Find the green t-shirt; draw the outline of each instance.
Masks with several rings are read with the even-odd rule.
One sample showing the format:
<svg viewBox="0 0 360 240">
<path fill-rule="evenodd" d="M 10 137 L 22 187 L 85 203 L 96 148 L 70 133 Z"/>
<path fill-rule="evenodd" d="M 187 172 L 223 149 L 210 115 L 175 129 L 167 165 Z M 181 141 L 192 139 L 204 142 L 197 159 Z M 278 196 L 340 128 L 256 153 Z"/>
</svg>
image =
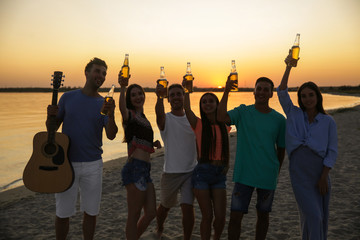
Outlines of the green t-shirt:
<svg viewBox="0 0 360 240">
<path fill-rule="evenodd" d="M 285 128 L 286 124 L 285 117 L 273 109 L 270 113 L 262 113 L 257 110 L 254 105 L 241 105 L 227 112 L 231 120 L 231 124 L 236 126 L 237 132 L 237 148 L 234 171 L 233 177 L 233 181 L 258 188 L 267 189 L 275 189 L 276 187 L 279 168 L 279 161 L 277 157 L 277 152 L 276 147 L 285 148 Z"/>
</svg>

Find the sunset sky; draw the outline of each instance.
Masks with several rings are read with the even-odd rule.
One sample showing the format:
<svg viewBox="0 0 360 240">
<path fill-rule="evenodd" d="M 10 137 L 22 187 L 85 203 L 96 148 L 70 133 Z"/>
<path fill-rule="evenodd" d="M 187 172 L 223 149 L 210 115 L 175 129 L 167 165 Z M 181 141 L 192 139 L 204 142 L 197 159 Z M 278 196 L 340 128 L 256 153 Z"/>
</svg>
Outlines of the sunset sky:
<svg viewBox="0 0 360 240">
<path fill-rule="evenodd" d="M 313 81 L 321 86 L 360 85 L 360 0 L 173 0 L 40 0 L 0 0 L 0 87 L 49 87 L 51 75 L 56 70 L 63 71 L 66 76 L 64 85 L 73 87 L 84 86 L 84 68 L 87 62 L 95 56 L 104 59 L 108 65 L 108 75 L 104 87 L 117 83 L 117 75 L 123 63 L 125 53 L 130 54 L 130 64 L 131 82 L 136 82 L 145 87 L 154 87 L 161 65 L 165 67 L 166 76 L 170 83 L 179 83 L 186 70 L 186 62 L 191 62 L 193 74 L 195 78 L 194 85 L 200 87 L 212 87 L 223 86 L 230 71 L 231 60 L 235 59 L 239 78 L 239 87 L 252 87 L 257 77 L 266 76 L 272 79 L 277 86 L 280 82 L 285 66 L 283 61 L 294 41 L 296 33 L 300 33 L 300 61 L 290 77 L 290 86 L 297 86 L 306 81 Z"/>
</svg>

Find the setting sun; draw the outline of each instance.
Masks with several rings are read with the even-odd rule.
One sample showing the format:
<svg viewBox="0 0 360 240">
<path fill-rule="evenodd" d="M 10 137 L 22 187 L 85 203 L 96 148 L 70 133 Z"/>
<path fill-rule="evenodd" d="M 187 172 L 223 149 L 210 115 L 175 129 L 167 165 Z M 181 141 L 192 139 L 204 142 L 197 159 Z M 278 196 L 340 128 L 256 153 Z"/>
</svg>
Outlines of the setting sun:
<svg viewBox="0 0 360 240">
<path fill-rule="evenodd" d="M 321 1 L 244 1 L 226 0 L 222 2 L 201 0 L 167 1 L 162 0 L 150 1 L 120 1 L 110 0 L 101 5 L 91 1 L 86 4 L 65 1 L 45 0 L 12 1 L 6 0 L 0 2 L 0 53 L 0 87 L 49 87 L 49 77 L 55 70 L 61 70 L 67 75 L 65 86 L 79 87 L 84 85 L 84 67 L 91 58 L 98 57 L 106 61 L 108 68 L 107 79 L 103 87 L 108 87 L 117 82 L 117 75 L 122 65 L 125 53 L 130 54 L 130 70 L 133 81 L 145 87 L 154 87 L 154 83 L 159 76 L 159 67 L 163 65 L 169 82 L 180 82 L 186 70 L 186 62 L 190 61 L 195 80 L 194 85 L 201 88 L 208 87 L 224 86 L 231 67 L 231 60 L 235 60 L 239 79 L 239 87 L 252 87 L 255 80 L 262 76 L 270 77 L 278 85 L 285 67 L 284 60 L 295 39 L 296 34 L 300 32 L 300 61 L 292 76 L 291 86 L 297 86 L 306 81 L 314 81 L 321 86 L 359 85 L 360 71 L 360 48 L 356 48 L 360 35 L 359 27 L 360 18 L 358 1 L 339 1 L 335 0 Z M 67 17 L 54 17 L 54 9 L 60 13 Z"/>
</svg>

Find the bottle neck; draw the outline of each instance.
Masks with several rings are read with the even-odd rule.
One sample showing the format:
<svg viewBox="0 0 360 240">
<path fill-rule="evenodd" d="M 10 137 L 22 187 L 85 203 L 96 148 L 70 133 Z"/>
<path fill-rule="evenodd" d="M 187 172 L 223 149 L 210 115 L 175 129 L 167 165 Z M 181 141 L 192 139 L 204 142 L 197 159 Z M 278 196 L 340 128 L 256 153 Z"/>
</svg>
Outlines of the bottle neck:
<svg viewBox="0 0 360 240">
<path fill-rule="evenodd" d="M 160 79 L 165 79 L 165 74 L 164 69 L 162 66 L 160 69 Z"/>
<path fill-rule="evenodd" d="M 300 36 L 299 33 L 296 37 L 295 42 L 294 40 L 294 45 L 292 46 L 299 46 L 300 42 Z"/>
<path fill-rule="evenodd" d="M 236 73 L 236 67 L 235 62 L 233 59 L 231 66 L 231 73 Z"/>
<path fill-rule="evenodd" d="M 105 96 L 108 97 L 112 97 L 114 93 L 115 86 L 113 84 L 107 95 Z"/>
<path fill-rule="evenodd" d="M 236 70 L 236 66 L 234 64 L 231 69 L 231 73 L 236 73 L 237 71 Z"/>
<path fill-rule="evenodd" d="M 189 62 L 187 64 L 187 68 L 186 73 L 189 75 L 191 75 L 191 66 Z"/>
</svg>

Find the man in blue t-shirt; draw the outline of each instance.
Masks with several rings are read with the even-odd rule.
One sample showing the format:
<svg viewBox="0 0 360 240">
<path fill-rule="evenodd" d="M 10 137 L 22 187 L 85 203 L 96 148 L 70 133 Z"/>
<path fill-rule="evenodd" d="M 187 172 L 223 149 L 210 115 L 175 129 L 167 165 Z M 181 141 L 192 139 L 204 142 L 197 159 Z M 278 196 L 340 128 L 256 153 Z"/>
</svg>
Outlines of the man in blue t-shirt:
<svg viewBox="0 0 360 240">
<path fill-rule="evenodd" d="M 97 92 L 104 82 L 107 71 L 107 65 L 102 59 L 94 58 L 86 65 L 85 70 L 86 82 L 83 88 L 76 90 L 64 93 L 60 99 L 58 106 L 54 105 L 48 105 L 47 116 L 56 116 L 56 127 L 51 127 L 50 120 L 46 122 L 48 128 L 54 128 L 57 130 L 62 123 L 62 132 L 68 136 L 70 140 L 70 144 L 68 152 L 68 157 L 74 170 L 74 181 L 72 186 L 64 192 L 55 194 L 56 202 L 56 216 L 55 221 L 56 239 L 66 239 L 69 229 L 69 218 L 75 214 L 77 198 L 80 189 L 80 205 L 81 209 L 84 213 L 83 222 L 83 233 L 84 239 L 93 239 L 96 223 L 96 217 L 99 212 L 102 190 L 102 137 L 103 129 L 105 128 L 107 138 L 113 140 L 116 136 L 118 129 L 114 117 L 114 113 L 115 105 L 114 100 L 107 101 Z M 102 106 L 109 113 L 105 116 L 100 113 Z"/>
<path fill-rule="evenodd" d="M 232 195 L 231 206 L 231 212 L 228 230 L 228 239 L 239 239 L 241 232 L 241 222 L 244 214 L 248 213 L 248 208 L 253 191 L 256 187 L 257 193 L 257 202 L 256 206 L 257 210 L 256 239 L 265 239 L 269 224 L 269 215 L 271 209 L 278 176 L 285 152 L 285 118 L 279 113 L 269 107 L 269 100 L 273 95 L 273 90 L 274 84 L 270 79 L 263 77 L 259 78 L 256 82 L 254 92 L 255 104 L 247 106 L 243 104 L 227 112 L 227 103 L 230 90 L 235 83 L 228 77 L 224 93 L 218 108 L 217 116 L 218 120 L 236 126 L 237 132 L 237 147 L 233 178 L 235 184 Z"/>
</svg>

